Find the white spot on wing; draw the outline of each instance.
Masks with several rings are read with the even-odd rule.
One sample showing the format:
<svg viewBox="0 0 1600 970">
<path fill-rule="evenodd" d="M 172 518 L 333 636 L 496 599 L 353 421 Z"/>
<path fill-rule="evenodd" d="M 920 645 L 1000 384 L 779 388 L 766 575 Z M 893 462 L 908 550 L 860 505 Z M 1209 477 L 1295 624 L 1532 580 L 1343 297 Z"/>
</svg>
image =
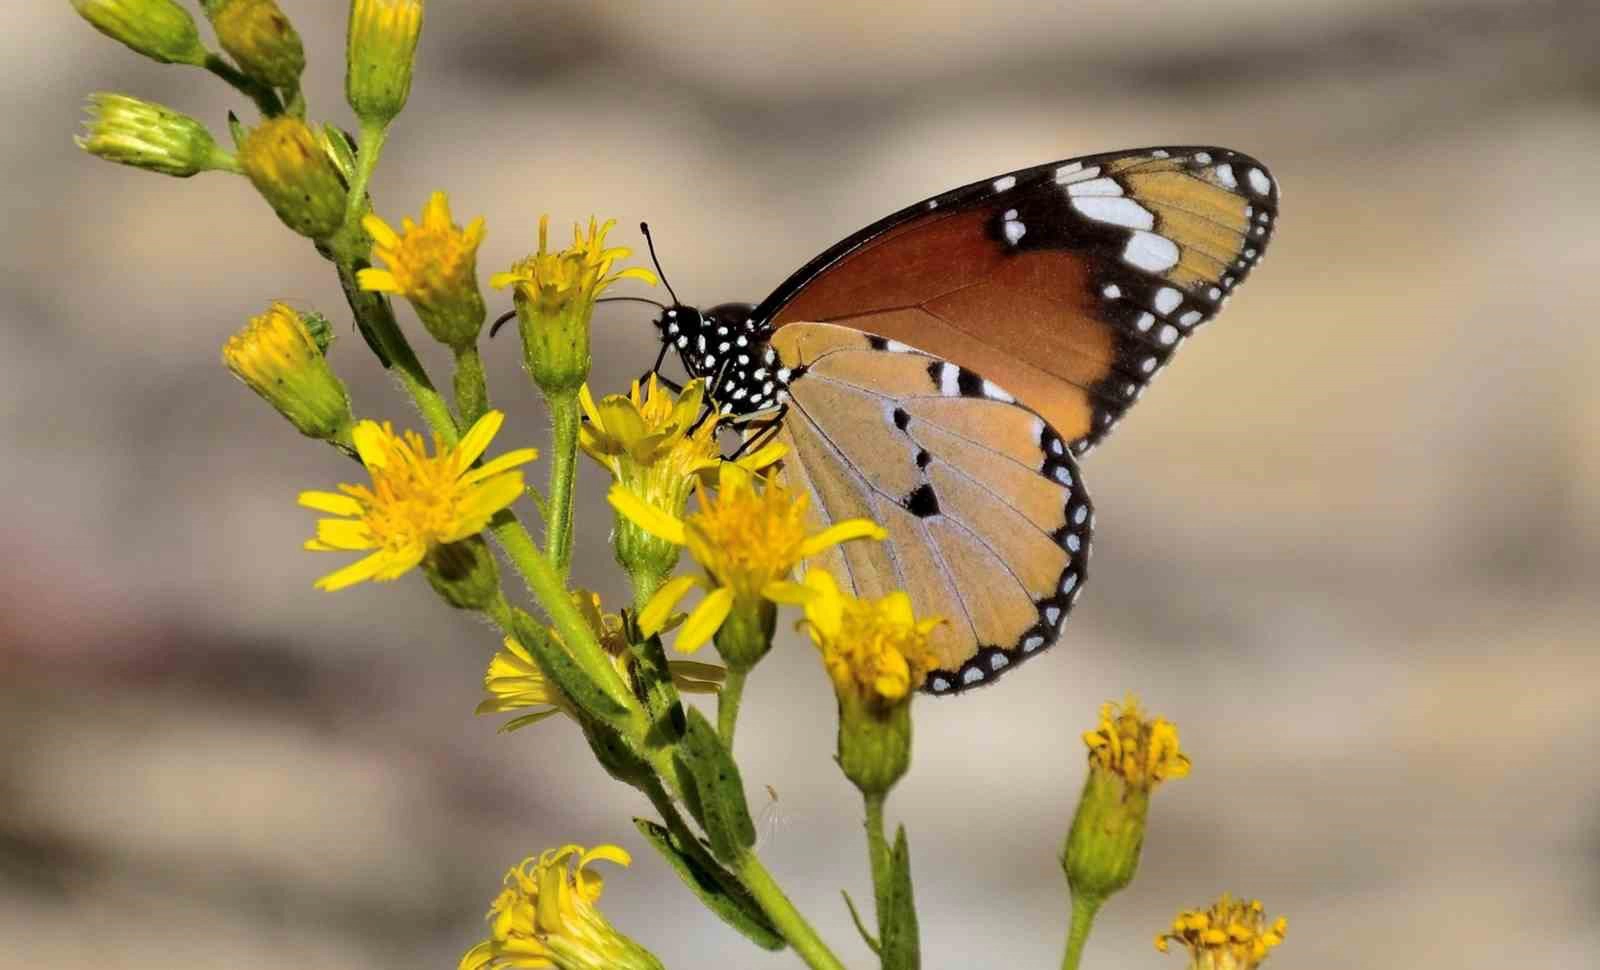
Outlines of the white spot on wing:
<svg viewBox="0 0 1600 970">
<path fill-rule="evenodd" d="M 994 180 L 992 184 L 995 191 L 1000 192 L 1006 191 L 1014 187 L 1017 181 L 1016 177 L 1008 175 Z"/>
<path fill-rule="evenodd" d="M 1028 638 L 1024 642 L 1022 646 L 1023 652 L 1027 653 L 1031 653 L 1043 647 L 1045 642 L 1043 637 L 1035 635 Z"/>
<path fill-rule="evenodd" d="M 1174 343 L 1178 336 L 1177 328 L 1169 324 L 1162 327 L 1158 333 L 1158 340 L 1164 345 L 1170 345 Z"/>
<path fill-rule="evenodd" d="M 982 392 L 986 398 L 1007 403 L 1015 403 L 1015 398 L 1003 389 L 986 379 L 982 383 Z"/>
<path fill-rule="evenodd" d="M 1270 178 L 1259 168 L 1251 168 L 1247 174 L 1247 179 L 1252 190 L 1261 195 L 1266 195 L 1270 193 L 1272 186 Z"/>
<path fill-rule="evenodd" d="M 1100 171 L 1099 167 L 1084 168 L 1081 162 L 1074 162 L 1069 164 L 1058 167 L 1055 174 L 1057 184 L 1066 185 L 1091 179 L 1097 177 Z"/>
<path fill-rule="evenodd" d="M 896 340 L 888 340 L 885 346 L 886 350 L 896 353 L 901 353 L 912 352 L 913 348 L 903 343 Z"/>
<path fill-rule="evenodd" d="M 1154 297 L 1154 305 L 1156 310 L 1163 315 L 1168 314 L 1178 307 L 1181 303 L 1181 293 L 1172 287 L 1163 287 L 1158 289 Z"/>
<path fill-rule="evenodd" d="M 1026 233 L 1026 226 L 1021 222 L 1014 219 L 1008 219 L 1003 226 L 1003 233 L 1008 243 L 1013 246 L 1017 245 Z"/>
<path fill-rule="evenodd" d="M 1072 207 L 1082 215 L 1099 222 L 1139 230 L 1148 230 L 1154 227 L 1154 215 L 1133 200 L 1119 195 L 1093 195 L 1072 199 Z"/>
<path fill-rule="evenodd" d="M 1120 287 L 1115 284 L 1109 284 L 1102 288 L 1102 295 L 1108 299 L 1115 299 L 1120 298 L 1121 294 Z"/>
<path fill-rule="evenodd" d="M 981 670 L 976 667 L 966 669 L 962 676 L 962 681 L 964 685 L 970 685 L 978 682 L 983 679 L 983 674 Z"/>
<path fill-rule="evenodd" d="M 990 668 L 997 671 L 1005 667 L 1010 663 L 1009 658 L 1002 653 L 996 653 L 991 655 L 990 660 Z"/>
<path fill-rule="evenodd" d="M 940 386 L 941 394 L 947 397 L 954 397 L 959 396 L 959 369 L 955 364 L 943 363 L 940 370 Z"/>
<path fill-rule="evenodd" d="M 1073 198 L 1091 196 L 1119 196 L 1123 194 L 1121 187 L 1113 178 L 1096 178 L 1091 180 L 1070 183 L 1067 191 Z"/>
<path fill-rule="evenodd" d="M 1148 312 L 1142 312 L 1135 322 L 1136 327 L 1140 332 L 1148 331 L 1154 322 L 1154 315 Z"/>
<path fill-rule="evenodd" d="M 1179 249 L 1173 241 L 1156 233 L 1136 230 L 1121 254 L 1123 260 L 1136 268 L 1153 273 L 1160 273 L 1176 265 L 1180 257 Z"/>
<path fill-rule="evenodd" d="M 1186 327 L 1191 327 L 1200 322 L 1203 316 L 1201 312 L 1195 310 L 1191 310 L 1183 314 L 1179 319 L 1179 323 Z"/>
<path fill-rule="evenodd" d="M 1222 164 L 1217 166 L 1214 171 L 1220 183 L 1225 187 L 1229 189 L 1237 189 L 1237 180 L 1233 172 L 1231 164 Z"/>
</svg>

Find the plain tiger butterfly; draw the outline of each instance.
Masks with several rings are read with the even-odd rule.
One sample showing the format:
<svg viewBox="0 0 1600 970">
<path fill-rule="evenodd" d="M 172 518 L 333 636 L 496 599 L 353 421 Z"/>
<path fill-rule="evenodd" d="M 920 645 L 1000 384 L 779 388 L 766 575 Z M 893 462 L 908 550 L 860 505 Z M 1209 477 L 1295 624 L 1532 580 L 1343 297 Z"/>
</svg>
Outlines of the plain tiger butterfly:
<svg viewBox="0 0 1600 970">
<path fill-rule="evenodd" d="M 760 304 L 725 304 L 701 310 L 675 302 L 656 320 L 665 353 L 675 350 L 691 377 L 706 378 L 713 408 L 740 421 L 747 439 L 775 433 L 788 447 L 783 474 L 810 493 L 815 525 L 862 515 L 883 524 L 890 540 L 845 544 L 819 562 L 859 596 L 907 590 L 919 615 L 945 617 L 931 644 L 942 662 L 924 689 L 942 695 L 988 682 L 1054 643 L 1085 582 L 1094 514 L 1076 460 L 1108 433 L 1186 338 L 1214 316 L 1258 262 L 1275 227 L 1279 191 L 1264 165 L 1238 152 L 1209 147 L 1166 147 L 1099 154 L 1037 166 L 957 188 L 901 210 L 851 235 L 806 264 Z"/>
</svg>

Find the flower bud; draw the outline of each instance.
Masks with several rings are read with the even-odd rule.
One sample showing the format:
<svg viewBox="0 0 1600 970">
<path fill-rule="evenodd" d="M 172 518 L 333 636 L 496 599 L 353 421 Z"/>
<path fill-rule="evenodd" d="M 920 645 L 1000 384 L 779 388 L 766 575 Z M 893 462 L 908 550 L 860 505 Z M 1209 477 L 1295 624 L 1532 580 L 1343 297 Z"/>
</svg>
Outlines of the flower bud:
<svg viewBox="0 0 1600 970">
<path fill-rule="evenodd" d="M 403 109 L 409 95 L 415 55 L 424 13 L 422 0 L 352 0 L 348 25 L 346 91 L 348 102 L 362 123 L 385 127 Z"/>
<path fill-rule="evenodd" d="M 501 598 L 498 569 L 493 555 L 480 534 L 457 542 L 439 545 L 432 549 L 423 563 L 424 571 L 434 590 L 451 605 L 459 609 L 485 610 Z"/>
<path fill-rule="evenodd" d="M 90 96 L 84 134 L 74 138 L 79 147 L 100 158 L 177 177 L 188 177 L 202 171 L 214 170 L 239 171 L 238 160 L 219 147 L 205 126 L 197 120 L 162 106 L 124 95 L 102 92 Z"/>
<path fill-rule="evenodd" d="M 362 289 L 401 295 L 409 301 L 432 337 L 459 352 L 474 347 L 486 317 L 486 308 L 477 279 L 476 256 L 486 230 L 482 216 L 471 221 L 464 229 L 454 224 L 446 195 L 435 191 L 422 209 L 420 223 L 404 218 L 399 232 L 375 214 L 368 214 L 361 223 L 374 242 L 372 256 L 386 265 L 360 270 L 357 280 Z"/>
<path fill-rule="evenodd" d="M 71 0 L 74 9 L 99 31 L 142 55 L 163 63 L 182 63 L 200 66 L 206 63 L 207 52 L 200 41 L 197 27 L 191 15 L 173 0 Z"/>
<path fill-rule="evenodd" d="M 303 434 L 323 441 L 347 438 L 353 418 L 347 390 L 328 364 L 319 345 L 300 315 L 283 303 L 275 303 L 227 341 L 222 352 L 223 361 L 230 371 L 293 423 Z"/>
<path fill-rule="evenodd" d="M 246 74 L 275 88 L 294 88 L 298 86 L 306 61 L 301 38 L 275 0 L 208 0 L 206 7 L 220 44 Z"/>
<path fill-rule="evenodd" d="M 323 149 L 315 133 L 300 118 L 281 116 L 266 121 L 249 133 L 241 150 L 240 159 L 246 174 L 286 225 L 297 232 L 314 239 L 324 239 L 339 229 L 343 221 L 347 191 L 332 161 Z"/>
</svg>

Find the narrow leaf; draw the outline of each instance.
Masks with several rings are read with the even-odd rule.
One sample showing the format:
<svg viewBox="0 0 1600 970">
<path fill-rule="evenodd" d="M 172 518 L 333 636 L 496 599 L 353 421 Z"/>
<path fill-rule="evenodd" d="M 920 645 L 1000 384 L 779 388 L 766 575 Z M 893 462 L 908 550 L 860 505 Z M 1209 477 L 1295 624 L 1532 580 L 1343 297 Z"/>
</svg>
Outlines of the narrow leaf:
<svg viewBox="0 0 1600 970">
<path fill-rule="evenodd" d="M 882 950 L 882 970 L 918 970 L 920 963 L 919 932 L 913 897 L 908 845 L 904 827 L 900 825 L 890 859 L 890 882 L 887 895 L 887 908 L 881 916 L 883 927 Z"/>
<path fill-rule="evenodd" d="M 732 874 L 704 860 L 698 860 L 686 851 L 679 841 L 668 829 L 654 822 L 636 818 L 635 824 L 648 841 L 658 850 L 688 888 L 717 916 L 762 948 L 774 951 L 784 949 L 785 941 L 770 924 L 756 902 L 740 887 Z"/>
<path fill-rule="evenodd" d="M 841 889 L 841 893 L 855 927 L 862 938 L 874 954 L 881 955 L 882 951 L 880 943 L 866 927 L 848 892 Z"/>
<path fill-rule="evenodd" d="M 559 690 L 579 708 L 594 718 L 614 723 L 626 716 L 627 710 L 590 677 L 558 641 L 548 635 L 540 625 L 524 612 L 517 610 L 514 615 L 514 627 L 519 641 L 533 655 L 541 670 Z"/>
<path fill-rule="evenodd" d="M 710 839 L 713 854 L 719 861 L 730 863 L 755 843 L 755 827 L 749 812 L 738 767 L 710 724 L 696 708 L 688 708 L 686 731 L 678 752 L 696 787 L 701 811 L 700 821 Z"/>
</svg>

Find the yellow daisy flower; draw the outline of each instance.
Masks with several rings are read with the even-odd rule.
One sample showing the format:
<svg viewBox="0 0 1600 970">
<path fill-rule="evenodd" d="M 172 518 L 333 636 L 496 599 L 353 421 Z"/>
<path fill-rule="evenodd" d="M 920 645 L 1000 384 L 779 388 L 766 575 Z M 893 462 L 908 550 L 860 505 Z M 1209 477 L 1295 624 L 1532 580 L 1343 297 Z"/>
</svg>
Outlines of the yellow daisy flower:
<svg viewBox="0 0 1600 970">
<path fill-rule="evenodd" d="M 412 431 L 398 436 L 388 423 L 360 422 L 352 432 L 357 452 L 372 478 L 372 487 L 343 484 L 340 492 L 308 491 L 298 496 L 300 505 L 341 517 L 319 520 L 316 537 L 306 542 L 305 549 L 316 551 L 373 551 L 369 556 L 317 580 L 316 587 L 331 591 L 369 580 L 393 580 L 421 563 L 433 548 L 467 539 L 483 530 L 492 516 L 521 496 L 524 486 L 519 466 L 537 458 L 535 449 L 517 449 L 474 468 L 503 423 L 504 414 L 492 410 L 474 424 L 455 447 L 446 449 L 436 437 L 433 456 L 428 455 L 422 438 Z"/>
<path fill-rule="evenodd" d="M 401 295 L 411 303 L 431 335 L 442 343 L 458 349 L 474 345 L 487 313 L 477 279 L 477 251 L 485 235 L 485 221 L 480 215 L 463 229 L 453 223 L 446 194 L 434 191 L 422 210 L 420 224 L 403 217 L 400 233 L 375 214 L 367 214 L 361 223 L 374 241 L 373 258 L 385 262 L 386 268 L 365 268 L 357 274 L 361 289 Z"/>
<path fill-rule="evenodd" d="M 1177 942 L 1190 950 L 1192 970 L 1255 970 L 1266 958 L 1271 950 L 1282 943 L 1286 933 L 1286 919 L 1280 916 L 1268 926 L 1262 905 L 1258 900 L 1242 901 L 1223 894 L 1217 902 L 1207 910 L 1182 911 L 1167 932 L 1156 935 L 1155 947 L 1162 952 L 1168 952 L 1169 942 Z"/>
<path fill-rule="evenodd" d="M 1121 707 L 1109 701 L 1101 706 L 1098 729 L 1083 734 L 1091 765 L 1119 774 L 1131 785 L 1153 789 L 1163 781 L 1186 776 L 1191 768 L 1190 760 L 1180 749 L 1177 726 L 1162 718 L 1145 719 L 1136 698 L 1130 694 Z"/>
<path fill-rule="evenodd" d="M 587 850 L 572 844 L 528 859 L 507 871 L 502 891 L 492 904 L 487 919 L 492 927 L 489 938 L 472 947 L 462 956 L 457 970 L 600 970 L 660 970 L 659 960 L 615 929 L 595 905 L 603 894 L 603 877 L 588 866 L 602 860 L 628 867 L 631 856 L 617 845 L 603 845 Z"/>
<path fill-rule="evenodd" d="M 491 696 L 478 705 L 475 712 L 481 715 L 536 709 L 511 720 L 501 727 L 502 732 L 512 731 L 560 713 L 576 718 L 575 708 L 559 688 L 547 680 L 530 652 L 514 638 L 506 637 L 502 650 L 492 658 L 485 674 L 484 685 Z M 620 615 L 602 612 L 600 597 L 592 592 L 579 591 L 572 594 L 575 604 L 626 684 L 633 687 L 632 660 Z M 677 689 L 689 693 L 716 693 L 726 672 L 721 667 L 685 661 L 671 661 L 668 665 Z M 559 642 L 559 634 L 552 628 L 545 633 Z"/>
<path fill-rule="evenodd" d="M 899 703 L 923 683 L 928 673 L 939 665 L 928 645 L 929 633 L 944 620 L 940 618 L 918 619 L 913 613 L 910 596 L 899 590 L 875 600 L 861 599 L 842 592 L 833 577 L 823 569 L 808 570 L 804 583 L 811 595 L 804 600 L 805 619 L 801 622 L 822 654 L 824 665 L 840 694 L 853 694 L 878 707 Z"/>
<path fill-rule="evenodd" d="M 703 575 L 677 577 L 663 585 L 640 614 L 640 627 L 647 636 L 663 630 L 680 600 L 695 586 L 709 591 L 678 632 L 676 647 L 690 653 L 708 641 L 734 610 L 757 611 L 763 603 L 799 603 L 809 594 L 789 577 L 801 561 L 843 542 L 860 538 L 884 539 L 888 534 L 881 527 L 862 517 L 839 522 L 814 535 L 807 533 L 807 495 L 794 493 L 770 474 L 761 480 L 736 465 L 725 463 L 719 468 L 717 493 L 712 497 L 698 481 L 699 511 L 681 519 L 652 505 L 618 483 L 607 496 L 613 507 L 648 533 L 687 549 L 705 571 Z"/>
</svg>

